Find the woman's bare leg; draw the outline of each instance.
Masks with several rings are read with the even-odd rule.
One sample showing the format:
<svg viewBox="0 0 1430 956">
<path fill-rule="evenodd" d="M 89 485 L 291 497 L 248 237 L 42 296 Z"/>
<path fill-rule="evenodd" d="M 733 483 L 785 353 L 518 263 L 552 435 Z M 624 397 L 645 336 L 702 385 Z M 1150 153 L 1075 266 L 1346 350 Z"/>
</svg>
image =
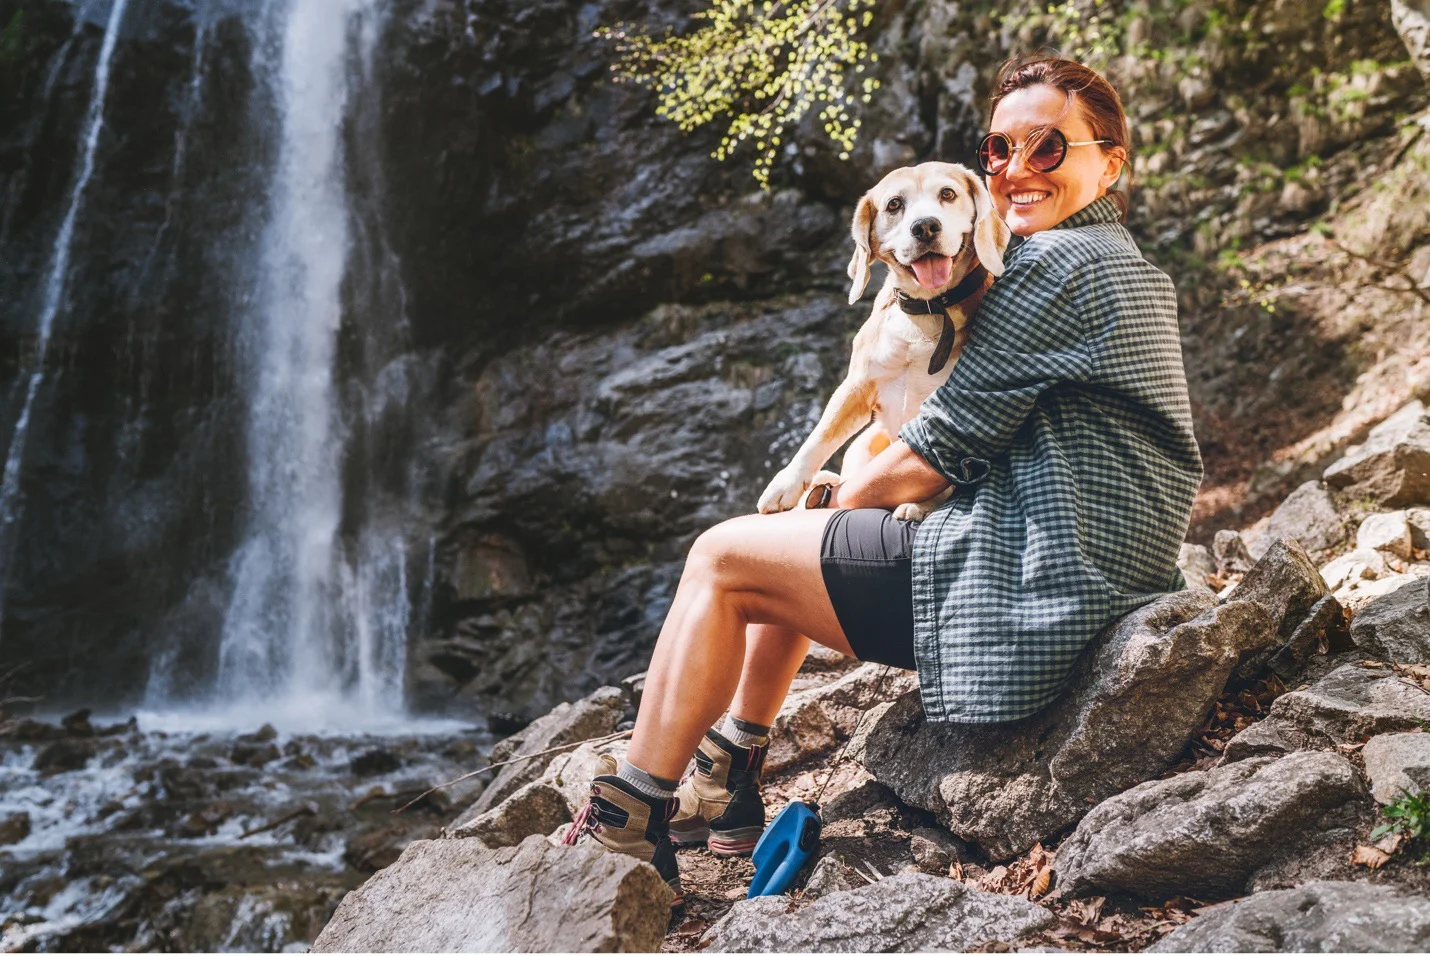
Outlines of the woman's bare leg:
<svg viewBox="0 0 1430 956">
<path fill-rule="evenodd" d="M 769 624 L 749 624 L 746 629 L 746 648 L 742 673 L 729 709 L 732 716 L 764 727 L 772 724 L 782 705 L 792 681 L 805 659 L 811 640 L 795 629 Z"/>
<path fill-rule="evenodd" d="M 747 702 L 767 717 L 771 696 L 778 688 L 780 700 L 804 653 L 798 639 L 803 635 L 847 655 L 854 656 L 825 590 L 820 563 L 820 546 L 825 525 L 834 512 L 797 510 L 769 515 L 747 515 L 728 520 L 703 533 L 691 549 L 673 604 L 666 618 L 649 668 L 628 758 L 632 764 L 653 775 L 673 779 L 680 777 L 702 736 L 731 703 L 746 667 L 748 625 L 774 625 L 752 635 L 762 658 L 777 658 L 780 674 L 767 675 L 751 687 Z"/>
</svg>

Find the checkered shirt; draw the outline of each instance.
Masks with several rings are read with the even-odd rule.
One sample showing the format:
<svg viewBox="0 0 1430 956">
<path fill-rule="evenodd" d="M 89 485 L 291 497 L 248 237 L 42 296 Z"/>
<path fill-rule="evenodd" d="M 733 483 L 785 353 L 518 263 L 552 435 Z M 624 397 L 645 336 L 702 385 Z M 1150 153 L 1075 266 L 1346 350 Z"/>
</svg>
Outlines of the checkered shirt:
<svg viewBox="0 0 1430 956">
<path fill-rule="evenodd" d="M 1181 352 L 1174 286 L 1168 276 L 1144 260 L 1112 201 L 1103 196 L 1045 232 L 1035 233 L 1007 254 L 1007 270 L 985 295 L 951 375 L 900 433 L 900 438 L 960 489 L 917 528 L 912 558 L 915 652 L 925 713 L 932 722 L 987 723 L 1015 720 L 1038 711 L 1065 691 L 1074 661 L 1094 637 L 1114 619 L 1186 583 L 1175 564 L 1203 472 L 1192 424 Z"/>
</svg>

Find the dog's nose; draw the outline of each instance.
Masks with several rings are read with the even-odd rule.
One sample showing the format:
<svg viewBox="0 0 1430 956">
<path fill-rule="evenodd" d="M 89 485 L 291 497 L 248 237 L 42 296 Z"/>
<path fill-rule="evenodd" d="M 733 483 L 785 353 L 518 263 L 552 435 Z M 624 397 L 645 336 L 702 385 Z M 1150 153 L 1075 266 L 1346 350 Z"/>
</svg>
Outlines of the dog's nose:
<svg viewBox="0 0 1430 956">
<path fill-rule="evenodd" d="M 912 235 L 921 242 L 929 242 L 941 232 L 941 222 L 936 217 L 927 217 L 914 222 L 911 226 Z"/>
</svg>

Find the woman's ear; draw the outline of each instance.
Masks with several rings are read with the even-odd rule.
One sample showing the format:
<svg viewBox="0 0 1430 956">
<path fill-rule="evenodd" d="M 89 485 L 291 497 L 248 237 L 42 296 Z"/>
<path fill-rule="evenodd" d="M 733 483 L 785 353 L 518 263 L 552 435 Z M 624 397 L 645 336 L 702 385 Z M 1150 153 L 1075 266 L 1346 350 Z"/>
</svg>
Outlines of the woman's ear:
<svg viewBox="0 0 1430 956">
<path fill-rule="evenodd" d="M 862 296 L 867 286 L 870 276 L 870 267 L 875 259 L 873 230 L 876 208 L 870 194 L 866 193 L 860 200 L 856 207 L 851 224 L 851 234 L 856 246 L 846 271 L 852 283 L 848 300 L 850 305 L 855 304 Z"/>
<path fill-rule="evenodd" d="M 1128 170 L 1128 165 L 1125 151 L 1120 147 L 1115 147 L 1107 153 L 1107 164 L 1100 179 L 1101 190 L 1106 191 L 1120 181 Z"/>
<path fill-rule="evenodd" d="M 974 248 L 980 263 L 995 277 L 1001 276 L 1004 271 L 1002 254 L 1011 239 L 1011 231 L 993 208 L 991 196 L 986 186 L 970 173 L 968 177 L 975 205 Z"/>
</svg>

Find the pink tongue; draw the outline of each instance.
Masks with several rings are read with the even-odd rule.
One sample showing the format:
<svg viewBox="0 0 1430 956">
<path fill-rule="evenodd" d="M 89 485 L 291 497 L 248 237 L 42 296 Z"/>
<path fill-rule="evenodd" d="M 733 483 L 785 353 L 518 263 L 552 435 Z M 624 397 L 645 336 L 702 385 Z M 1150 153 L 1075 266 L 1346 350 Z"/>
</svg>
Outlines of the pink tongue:
<svg viewBox="0 0 1430 956">
<path fill-rule="evenodd" d="M 924 288 L 931 290 L 937 289 L 947 284 L 951 276 L 952 264 L 952 257 L 930 254 L 913 261 L 912 267 L 919 282 Z"/>
</svg>

